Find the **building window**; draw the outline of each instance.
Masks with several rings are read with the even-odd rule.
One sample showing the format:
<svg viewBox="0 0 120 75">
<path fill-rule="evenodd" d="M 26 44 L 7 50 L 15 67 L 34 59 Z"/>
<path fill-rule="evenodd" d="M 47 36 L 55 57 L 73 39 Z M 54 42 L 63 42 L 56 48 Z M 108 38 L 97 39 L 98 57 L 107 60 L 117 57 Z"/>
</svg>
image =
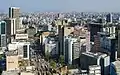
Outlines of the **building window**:
<svg viewBox="0 0 120 75">
<path fill-rule="evenodd" d="M 0 36 L 0 47 L 1 45 L 1 34 Z"/>
<path fill-rule="evenodd" d="M 6 37 L 5 36 L 1 36 L 1 46 L 4 47 L 6 46 Z"/>
<path fill-rule="evenodd" d="M 5 23 L 1 23 L 1 34 L 5 34 Z"/>
<path fill-rule="evenodd" d="M 23 57 L 25 58 L 29 57 L 27 55 L 28 52 L 27 51 L 27 45 L 23 46 L 24 53 Z"/>
</svg>

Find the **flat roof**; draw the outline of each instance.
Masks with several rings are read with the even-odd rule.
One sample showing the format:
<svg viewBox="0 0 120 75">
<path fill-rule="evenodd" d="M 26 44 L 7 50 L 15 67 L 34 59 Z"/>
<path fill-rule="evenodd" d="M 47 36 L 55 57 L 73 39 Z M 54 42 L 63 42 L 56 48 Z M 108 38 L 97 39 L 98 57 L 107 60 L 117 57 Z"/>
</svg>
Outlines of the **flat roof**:
<svg viewBox="0 0 120 75">
<path fill-rule="evenodd" d="M 94 58 L 105 57 L 107 56 L 107 54 L 101 53 L 100 52 L 96 53 L 88 52 L 83 52 L 85 53 L 81 53 L 87 56 L 94 57 Z"/>
<path fill-rule="evenodd" d="M 20 7 L 9 7 L 15 9 L 20 9 Z"/>
</svg>

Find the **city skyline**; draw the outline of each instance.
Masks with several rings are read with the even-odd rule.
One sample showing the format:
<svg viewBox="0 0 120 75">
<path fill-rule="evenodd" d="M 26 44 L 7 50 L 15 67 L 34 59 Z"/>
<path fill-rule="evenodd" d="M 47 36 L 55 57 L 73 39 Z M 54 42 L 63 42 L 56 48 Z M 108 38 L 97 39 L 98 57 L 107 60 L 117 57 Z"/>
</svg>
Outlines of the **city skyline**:
<svg viewBox="0 0 120 75">
<path fill-rule="evenodd" d="M 2 0 L 0 3 L 0 7 L 1 5 L 0 10 L 2 12 L 8 12 L 8 8 L 13 6 L 18 7 L 20 7 L 23 13 L 24 12 L 34 12 L 39 11 L 43 12 L 48 11 L 58 12 L 60 11 L 62 12 L 67 11 L 71 11 L 86 12 L 120 12 L 119 6 L 120 6 L 119 4 L 120 2 L 119 0 L 90 0 L 92 1 L 84 0 L 49 0 L 51 1 L 47 0 L 27 0 L 23 1 L 19 0 Z"/>
</svg>

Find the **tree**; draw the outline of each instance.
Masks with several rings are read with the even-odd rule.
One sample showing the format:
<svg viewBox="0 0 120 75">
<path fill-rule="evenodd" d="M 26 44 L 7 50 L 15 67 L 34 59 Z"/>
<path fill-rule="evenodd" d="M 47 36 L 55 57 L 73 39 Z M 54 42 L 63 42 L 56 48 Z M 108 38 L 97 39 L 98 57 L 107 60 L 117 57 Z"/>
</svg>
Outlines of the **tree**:
<svg viewBox="0 0 120 75">
<path fill-rule="evenodd" d="M 45 58 L 48 62 L 50 58 L 50 53 L 47 51 L 45 55 Z"/>
<path fill-rule="evenodd" d="M 66 64 L 65 63 L 64 56 L 62 55 L 60 55 L 59 59 L 59 63 L 62 65 Z"/>
<path fill-rule="evenodd" d="M 0 75 L 2 74 L 2 68 L 0 66 Z"/>
<path fill-rule="evenodd" d="M 54 60 L 50 60 L 50 65 L 52 68 L 56 68 L 56 62 Z"/>
<path fill-rule="evenodd" d="M 1 61 L 4 56 L 2 55 L 0 55 L 0 59 Z"/>
</svg>

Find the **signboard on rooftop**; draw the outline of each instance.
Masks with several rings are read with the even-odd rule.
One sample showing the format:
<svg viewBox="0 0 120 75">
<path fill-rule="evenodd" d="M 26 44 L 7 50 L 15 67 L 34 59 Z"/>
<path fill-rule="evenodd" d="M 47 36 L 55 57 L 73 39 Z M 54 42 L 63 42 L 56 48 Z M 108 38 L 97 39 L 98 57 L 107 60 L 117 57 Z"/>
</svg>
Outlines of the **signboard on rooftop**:
<svg viewBox="0 0 120 75">
<path fill-rule="evenodd" d="M 14 38 L 19 39 L 28 39 L 28 34 L 16 34 L 16 37 Z"/>
</svg>

